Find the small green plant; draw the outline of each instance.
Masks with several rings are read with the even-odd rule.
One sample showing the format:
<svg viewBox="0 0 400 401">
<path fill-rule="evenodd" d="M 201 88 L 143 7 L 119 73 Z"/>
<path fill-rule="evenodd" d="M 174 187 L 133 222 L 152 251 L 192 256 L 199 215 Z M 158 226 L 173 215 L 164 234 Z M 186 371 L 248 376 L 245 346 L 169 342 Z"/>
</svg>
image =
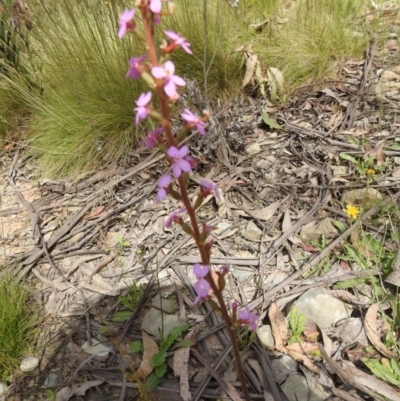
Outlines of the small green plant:
<svg viewBox="0 0 400 401">
<path fill-rule="evenodd" d="M 4 271 L 0 281 L 0 373 L 2 377 L 11 372 L 16 368 L 21 358 L 30 351 L 30 346 L 37 333 L 36 325 L 37 325 L 39 318 L 37 311 L 37 305 L 33 302 L 28 303 L 30 295 L 28 289 L 9 275 L 5 275 Z"/>
<path fill-rule="evenodd" d="M 289 326 L 291 333 L 288 343 L 288 345 L 294 344 L 302 341 L 302 333 L 303 333 L 305 329 L 304 325 L 306 319 L 304 314 L 299 314 L 297 305 L 293 305 L 290 311 L 289 318 Z"/>
<path fill-rule="evenodd" d="M 390 359 L 383 358 L 379 360 L 377 359 L 373 359 L 363 358 L 362 360 L 365 365 L 370 369 L 370 371 L 378 377 L 396 386 L 396 387 L 400 387 L 400 365 L 398 360 L 394 358 Z"/>
<path fill-rule="evenodd" d="M 167 336 L 161 339 L 160 348 L 158 352 L 151 358 L 151 363 L 154 368 L 153 372 L 150 376 L 148 380 L 149 384 L 152 389 L 156 388 L 167 371 L 167 360 L 168 352 L 175 342 L 184 332 L 188 330 L 189 326 L 188 324 L 183 324 L 172 329 Z M 177 344 L 177 347 L 182 347 L 192 345 L 190 339 L 186 339 L 188 341 L 184 340 Z"/>
<path fill-rule="evenodd" d="M 127 321 L 130 316 L 138 303 L 143 293 L 144 288 L 142 284 L 138 285 L 134 281 L 127 294 L 119 296 L 119 300 L 125 309 L 121 311 L 116 312 L 113 316 L 113 321 L 121 323 Z"/>
</svg>

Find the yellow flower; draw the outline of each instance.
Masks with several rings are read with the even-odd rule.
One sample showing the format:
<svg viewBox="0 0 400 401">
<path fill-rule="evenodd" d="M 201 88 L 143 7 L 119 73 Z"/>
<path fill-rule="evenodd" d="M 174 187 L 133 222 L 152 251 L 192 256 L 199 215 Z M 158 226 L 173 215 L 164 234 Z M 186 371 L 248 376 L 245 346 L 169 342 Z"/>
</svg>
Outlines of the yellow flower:
<svg viewBox="0 0 400 401">
<path fill-rule="evenodd" d="M 369 169 L 366 171 L 367 175 L 371 176 L 375 174 L 375 170 L 373 169 Z"/>
<path fill-rule="evenodd" d="M 360 212 L 360 209 L 357 207 L 350 204 L 349 204 L 345 207 L 347 208 L 342 210 L 345 212 L 346 212 L 347 216 L 351 219 L 356 219 L 358 216 Z"/>
</svg>

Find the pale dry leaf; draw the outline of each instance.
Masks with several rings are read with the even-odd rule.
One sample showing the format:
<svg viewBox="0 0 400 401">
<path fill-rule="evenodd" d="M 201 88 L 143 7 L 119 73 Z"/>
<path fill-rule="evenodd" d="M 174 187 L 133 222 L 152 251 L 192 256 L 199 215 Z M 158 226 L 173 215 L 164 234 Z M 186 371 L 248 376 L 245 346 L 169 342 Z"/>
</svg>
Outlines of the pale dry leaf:
<svg viewBox="0 0 400 401">
<path fill-rule="evenodd" d="M 312 361 L 312 360 L 302 353 L 294 350 L 292 349 L 287 349 L 285 353 L 296 361 L 301 363 L 311 371 L 316 374 L 318 375 L 319 371 L 317 367 Z"/>
<path fill-rule="evenodd" d="M 143 353 L 143 358 L 140 365 L 138 370 L 136 373 L 136 378 L 142 380 L 148 377 L 153 370 L 153 365 L 152 367 L 151 361 L 152 357 L 157 353 L 159 349 L 157 344 L 146 332 L 142 330 L 142 335 L 144 352 Z"/>
<path fill-rule="evenodd" d="M 242 82 L 242 87 L 246 86 L 250 81 L 254 75 L 257 64 L 259 64 L 258 56 L 254 54 L 250 54 L 247 59 L 246 64 L 246 72 Z"/>
<path fill-rule="evenodd" d="M 81 384 L 77 384 L 72 386 L 73 387 L 65 387 L 58 391 L 55 398 L 55 401 L 66 401 L 70 400 L 71 397 L 75 395 L 78 396 L 84 396 L 87 390 L 93 387 L 101 385 L 104 381 L 102 380 L 95 380 L 93 381 L 88 381 Z"/>
<path fill-rule="evenodd" d="M 94 219 L 102 215 L 105 210 L 105 206 L 103 205 L 104 206 L 100 206 L 93 210 L 87 215 L 83 219 L 90 220 Z"/>
<path fill-rule="evenodd" d="M 185 348 L 180 348 L 175 351 L 173 359 L 173 368 L 175 377 L 180 377 L 180 395 L 184 401 L 189 401 L 192 399 L 192 395 L 190 391 L 189 383 L 188 368 L 188 362 L 190 354 L 190 347 L 183 347 Z"/>
<path fill-rule="evenodd" d="M 267 221 L 271 219 L 277 211 L 279 207 L 282 203 L 282 201 L 278 201 L 273 203 L 268 206 L 261 209 L 256 209 L 252 211 L 252 214 L 257 218 L 264 221 Z"/>
<path fill-rule="evenodd" d="M 290 212 L 287 208 L 287 210 L 285 210 L 283 219 L 282 224 L 282 232 L 285 232 L 289 230 L 292 226 L 291 218 L 290 216 Z"/>
<path fill-rule="evenodd" d="M 378 336 L 376 323 L 378 310 L 380 304 L 376 303 L 371 305 L 366 313 L 364 322 L 367 335 L 368 339 L 377 350 L 377 351 L 388 358 L 396 358 L 397 356 L 385 346 Z"/>
<path fill-rule="evenodd" d="M 277 303 L 275 302 L 270 305 L 268 314 L 271 324 L 272 333 L 275 340 L 275 348 L 280 351 L 286 353 L 285 349 L 285 345 L 287 341 L 288 335 L 288 324 L 287 320 L 280 310 Z"/>
</svg>

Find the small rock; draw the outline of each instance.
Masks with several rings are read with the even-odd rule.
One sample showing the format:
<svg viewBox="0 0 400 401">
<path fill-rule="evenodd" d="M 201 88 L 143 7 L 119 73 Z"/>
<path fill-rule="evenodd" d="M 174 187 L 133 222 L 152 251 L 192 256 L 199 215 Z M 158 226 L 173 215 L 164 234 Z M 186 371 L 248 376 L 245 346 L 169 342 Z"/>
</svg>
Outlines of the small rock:
<svg viewBox="0 0 400 401">
<path fill-rule="evenodd" d="M 72 266 L 72 262 L 71 258 L 68 257 L 63 259 L 63 263 L 65 267 L 70 267 Z"/>
<path fill-rule="evenodd" d="M 162 298 L 158 295 L 153 298 L 152 302 L 152 306 L 167 313 L 174 313 L 177 308 L 177 304 L 175 299 L 168 299 Z"/>
<path fill-rule="evenodd" d="M 58 378 L 57 374 L 53 373 L 50 373 L 47 377 L 42 387 L 46 388 L 55 387 L 58 383 Z"/>
<path fill-rule="evenodd" d="M 394 157 L 394 159 L 393 159 L 395 164 L 400 165 L 400 157 Z"/>
<path fill-rule="evenodd" d="M 396 178 L 400 178 L 400 168 L 398 168 L 392 172 L 392 176 Z"/>
<path fill-rule="evenodd" d="M 26 372 L 26 373 L 34 371 L 37 367 L 39 363 L 39 359 L 35 357 L 27 357 L 23 359 L 20 366 L 21 371 Z"/>
<path fill-rule="evenodd" d="M 264 280 L 265 290 L 267 290 L 274 287 L 279 284 L 286 279 L 289 275 L 288 273 L 283 271 L 275 270 Z"/>
<path fill-rule="evenodd" d="M 331 169 L 332 167 L 333 174 L 335 177 L 344 176 L 347 174 L 347 170 L 346 166 L 332 166 Z"/>
<path fill-rule="evenodd" d="M 361 318 L 351 318 L 347 319 L 339 324 L 336 330 L 336 336 L 343 342 L 345 346 L 356 343 L 362 344 L 364 346 L 368 346 L 368 341 L 363 322 L 362 322 Z"/>
<path fill-rule="evenodd" d="M 223 233 L 230 229 L 232 226 L 232 224 L 227 222 L 223 222 L 223 221 L 217 224 L 217 229 L 212 233 L 215 235 L 220 235 L 218 234 Z"/>
<path fill-rule="evenodd" d="M 255 272 L 255 269 L 250 267 L 240 266 L 232 266 L 230 270 L 235 279 L 236 279 L 241 282 L 246 282 L 249 278 L 253 276 Z"/>
<path fill-rule="evenodd" d="M 168 335 L 169 332 L 175 327 L 182 325 L 178 318 L 179 316 L 166 314 L 166 313 L 154 308 L 150 308 L 146 313 L 143 320 L 141 328 L 150 334 L 159 339 L 161 334 L 162 327 L 164 327 L 164 336 Z"/>
<path fill-rule="evenodd" d="M 249 155 L 257 154 L 257 153 L 261 152 L 261 146 L 256 142 L 253 143 L 246 147 L 246 153 Z"/>
<path fill-rule="evenodd" d="M 282 353 L 279 358 L 271 360 L 271 365 L 274 376 L 279 384 L 283 383 L 287 379 L 289 375 L 294 374 L 298 371 L 298 363 L 288 356 Z"/>
<path fill-rule="evenodd" d="M 270 325 L 266 325 L 258 327 L 257 332 L 258 337 L 263 345 L 267 348 L 273 348 L 275 345 L 274 336 L 273 338 L 271 327 Z"/>
<path fill-rule="evenodd" d="M 88 353 L 94 355 L 96 355 L 97 358 L 106 359 L 108 356 L 112 351 L 113 350 L 94 338 L 91 339 L 91 343 L 90 345 L 87 341 L 80 347 Z"/>
<path fill-rule="evenodd" d="M 304 376 L 297 374 L 291 374 L 285 382 L 281 387 L 283 391 L 286 395 L 289 401 L 298 401 L 302 400 L 315 401 L 321 401 L 325 400 L 318 395 L 311 391 Z"/>
<path fill-rule="evenodd" d="M 0 382 L 0 400 L 4 399 L 4 397 L 6 393 L 8 388 L 6 384 Z"/>
<path fill-rule="evenodd" d="M 250 221 L 242 231 L 243 235 L 248 239 L 250 240 L 257 241 L 261 238 L 262 234 L 262 232 L 257 226 L 254 222 Z"/>
<path fill-rule="evenodd" d="M 345 192 L 343 196 L 343 202 L 349 204 L 359 204 L 364 205 L 370 203 L 374 203 L 382 199 L 381 193 L 374 188 L 364 188 L 362 189 L 358 189 Z"/>
<path fill-rule="evenodd" d="M 298 308 L 298 313 L 303 314 L 309 319 L 315 322 L 322 328 L 328 328 L 337 323 L 338 321 L 349 318 L 351 313 L 351 308 L 343 302 L 328 294 L 322 288 L 313 288 L 303 293 L 295 303 Z"/>
</svg>

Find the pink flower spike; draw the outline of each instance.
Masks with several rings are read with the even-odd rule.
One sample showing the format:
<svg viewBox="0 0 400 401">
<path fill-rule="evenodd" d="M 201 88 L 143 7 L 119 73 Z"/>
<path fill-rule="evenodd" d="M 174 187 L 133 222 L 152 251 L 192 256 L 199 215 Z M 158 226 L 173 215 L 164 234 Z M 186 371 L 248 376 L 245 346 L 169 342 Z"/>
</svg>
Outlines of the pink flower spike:
<svg viewBox="0 0 400 401">
<path fill-rule="evenodd" d="M 143 55 L 137 58 L 131 58 L 129 61 L 129 65 L 130 67 L 126 75 L 126 79 L 130 77 L 135 80 L 139 79 L 141 75 L 140 71 L 141 67 L 141 63 L 145 60 L 146 56 L 147 55 Z"/>
<path fill-rule="evenodd" d="M 167 60 L 163 66 L 156 66 L 151 69 L 152 75 L 157 79 L 164 79 L 164 90 L 167 95 L 170 99 L 176 99 L 177 95 L 177 86 L 185 86 L 187 82 L 180 77 L 174 74 L 175 70 L 175 65 L 171 62 L 173 61 Z"/>
<path fill-rule="evenodd" d="M 186 122 L 189 129 L 196 127 L 197 131 L 201 134 L 200 135 L 204 136 L 206 135 L 205 128 L 205 123 L 198 117 L 194 114 L 188 109 L 186 108 L 181 115 L 181 116 L 185 122 Z"/>
<path fill-rule="evenodd" d="M 202 279 L 209 273 L 210 269 L 208 265 L 203 265 L 196 263 L 195 265 L 194 263 L 193 271 L 194 275 L 199 279 Z"/>
<path fill-rule="evenodd" d="M 150 92 L 146 92 L 148 93 L 142 93 L 136 102 L 137 106 L 139 106 L 134 109 L 136 111 L 136 115 L 135 124 L 138 125 L 140 121 L 141 120 L 146 118 L 149 112 L 149 107 L 147 106 L 149 102 L 150 102 L 152 97 L 152 93 Z"/>
<path fill-rule="evenodd" d="M 160 14 L 162 9 L 162 1 L 160 0 L 150 0 L 150 5 L 149 7 L 151 11 L 155 14 Z"/>
<path fill-rule="evenodd" d="M 186 211 L 186 208 L 184 207 L 180 209 L 179 209 L 171 214 L 167 219 L 165 222 L 165 226 L 168 228 L 170 228 L 171 227 L 173 222 L 179 222 L 179 218 L 178 216 Z"/>
<path fill-rule="evenodd" d="M 249 324 L 250 330 L 252 330 L 253 331 L 257 329 L 258 320 L 258 316 L 255 314 L 250 312 L 250 311 L 247 305 L 245 309 L 238 312 L 238 316 L 241 324 Z"/>
<path fill-rule="evenodd" d="M 220 189 L 218 185 L 206 180 L 202 180 L 200 184 L 208 193 L 211 193 L 212 190 L 214 193 L 215 198 L 219 201 L 221 201 L 221 194 Z"/>
<path fill-rule="evenodd" d="M 159 202 L 160 202 L 166 198 L 167 194 L 167 190 L 170 184 L 172 179 L 171 176 L 167 175 L 163 175 L 165 176 L 162 176 L 158 184 L 158 190 L 156 199 L 158 203 Z"/>
<path fill-rule="evenodd" d="M 135 24 L 131 22 L 133 19 L 135 15 L 135 9 L 127 10 L 127 9 L 121 14 L 119 22 L 120 26 L 118 33 L 118 36 L 120 39 L 124 37 L 127 31 L 130 30 L 134 29 L 135 25 Z"/>
<path fill-rule="evenodd" d="M 172 44 L 171 42 L 172 47 L 171 51 L 172 50 L 180 45 L 184 51 L 189 54 L 193 54 L 189 47 L 190 47 L 190 43 L 187 42 L 185 38 L 172 31 L 168 30 L 163 31 L 169 38 L 173 40 Z"/>
<path fill-rule="evenodd" d="M 208 299 L 208 295 L 210 291 L 211 288 L 209 283 L 205 279 L 201 279 L 196 282 L 195 282 L 193 286 L 197 294 L 197 296 L 194 301 L 194 304 L 198 304 L 201 300 L 205 300 Z"/>
<path fill-rule="evenodd" d="M 233 303 L 232 301 L 232 309 L 236 310 L 238 307 L 238 303 L 234 301 Z"/>
<path fill-rule="evenodd" d="M 145 144 L 147 149 L 151 150 L 158 142 L 158 135 L 164 131 L 164 127 L 160 127 L 151 131 L 150 132 L 144 141 Z"/>
<path fill-rule="evenodd" d="M 182 172 L 187 172 L 191 171 L 191 165 L 186 159 L 188 152 L 188 148 L 187 146 L 183 146 L 179 149 L 173 146 L 171 146 L 168 150 L 167 152 L 170 158 L 172 159 L 173 163 L 172 170 L 175 177 L 178 178 L 181 176 Z"/>
</svg>

